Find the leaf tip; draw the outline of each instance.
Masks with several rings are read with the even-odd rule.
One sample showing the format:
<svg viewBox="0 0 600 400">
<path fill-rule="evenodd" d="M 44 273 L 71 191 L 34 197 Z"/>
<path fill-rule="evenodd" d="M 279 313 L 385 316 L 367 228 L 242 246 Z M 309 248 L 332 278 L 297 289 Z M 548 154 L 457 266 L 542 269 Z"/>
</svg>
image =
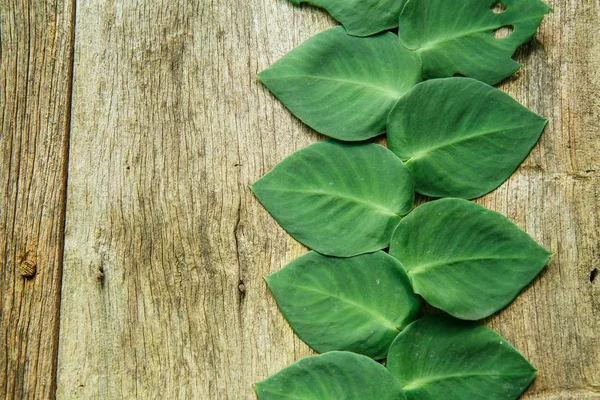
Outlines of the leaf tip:
<svg viewBox="0 0 600 400">
<path fill-rule="evenodd" d="M 265 82 L 266 74 L 267 74 L 270 67 L 268 67 L 255 75 L 255 78 L 261 83 L 266 86 L 268 85 Z"/>
<path fill-rule="evenodd" d="M 542 3 L 544 4 L 546 9 L 546 13 L 554 13 L 554 11 L 552 7 L 548 4 L 544 2 Z"/>
<path fill-rule="evenodd" d="M 255 188 L 258 181 L 255 182 L 250 184 L 248 184 L 248 188 L 255 196 L 256 194 Z"/>
<path fill-rule="evenodd" d="M 260 399 L 261 391 L 263 390 L 261 389 L 262 383 L 265 381 L 260 381 L 252 384 L 253 388 L 256 393 L 258 398 Z"/>
<path fill-rule="evenodd" d="M 271 290 L 273 282 L 274 276 L 277 272 L 273 272 L 275 273 L 272 273 L 263 277 L 263 279 L 269 288 Z"/>
</svg>

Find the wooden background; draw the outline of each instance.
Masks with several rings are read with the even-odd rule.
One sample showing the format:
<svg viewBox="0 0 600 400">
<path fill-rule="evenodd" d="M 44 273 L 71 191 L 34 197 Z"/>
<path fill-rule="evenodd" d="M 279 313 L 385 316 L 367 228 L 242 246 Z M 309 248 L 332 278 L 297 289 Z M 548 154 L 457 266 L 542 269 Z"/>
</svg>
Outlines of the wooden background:
<svg viewBox="0 0 600 400">
<path fill-rule="evenodd" d="M 311 352 L 293 333 L 281 316 L 262 278 L 306 251 L 285 233 L 250 194 L 247 186 L 289 154 L 321 138 L 294 118 L 256 81 L 255 74 L 311 36 L 335 23 L 323 12 L 310 7 L 295 8 L 286 0 L 178 0 L 0 0 L 1 69 L 0 74 L 0 399 L 63 399 L 254 399 L 252 384 Z M 535 40 L 516 53 L 523 70 L 499 86 L 532 110 L 551 119 L 540 141 L 510 181 L 478 201 L 510 218 L 555 254 L 545 271 L 510 306 L 485 322 L 511 341 L 541 371 L 524 399 L 600 399 L 600 276 L 595 276 L 600 267 L 600 3 L 596 0 L 550 0 L 555 12 L 544 20 Z M 23 266 L 36 264 L 38 274 L 28 280 L 20 276 Z"/>
</svg>

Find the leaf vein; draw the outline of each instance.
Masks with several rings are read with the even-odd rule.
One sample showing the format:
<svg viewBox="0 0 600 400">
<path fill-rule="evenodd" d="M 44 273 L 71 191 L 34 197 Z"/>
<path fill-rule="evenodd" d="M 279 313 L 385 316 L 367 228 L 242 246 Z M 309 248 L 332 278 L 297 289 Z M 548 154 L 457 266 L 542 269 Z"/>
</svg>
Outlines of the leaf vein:
<svg viewBox="0 0 600 400">
<path fill-rule="evenodd" d="M 434 382 L 458 378 L 462 378 L 482 376 L 493 377 L 521 377 L 525 374 L 508 374 L 502 373 L 480 372 L 469 372 L 467 373 L 459 373 L 444 375 L 435 376 L 423 378 L 415 380 L 403 387 L 403 389 L 408 391 L 428 384 Z"/>
<path fill-rule="evenodd" d="M 407 159 L 405 163 L 412 161 L 417 160 L 426 156 L 433 152 L 443 148 L 452 146 L 477 138 L 501 132 L 507 132 L 527 128 L 536 124 L 532 123 L 531 124 L 505 128 L 501 129 L 497 129 L 489 130 L 478 133 L 471 135 L 466 136 L 428 148 L 426 150 L 416 154 Z"/>
<path fill-rule="evenodd" d="M 312 194 L 317 195 L 327 196 L 335 198 L 338 197 L 342 199 L 357 203 L 383 212 L 383 214 L 396 217 L 401 219 L 401 215 L 386 207 L 382 205 L 376 203 L 372 203 L 355 197 L 342 194 L 338 192 L 327 192 L 315 190 L 281 189 L 270 189 L 275 191 L 287 193 Z"/>
<path fill-rule="evenodd" d="M 486 27 L 463 33 L 458 34 L 453 36 L 441 38 L 441 39 L 426 43 L 426 45 L 415 49 L 417 52 L 426 51 L 439 45 L 440 44 L 476 34 L 495 30 L 500 28 L 504 26 L 512 25 L 513 26 L 519 23 L 537 19 L 540 17 L 536 16 L 534 17 L 518 19 L 513 21 L 507 22 L 499 26 L 495 25 L 486 26 Z"/>
<path fill-rule="evenodd" d="M 400 332 L 401 330 L 396 327 L 394 323 L 385 316 L 361 304 L 346 298 L 341 297 L 336 295 L 332 293 L 322 291 L 315 288 L 303 286 L 294 286 L 297 288 L 305 290 L 311 292 L 313 292 L 332 297 L 360 309 L 373 316 L 381 322 L 387 327 L 393 330 Z"/>
<path fill-rule="evenodd" d="M 275 76 L 270 79 L 279 79 L 302 78 L 321 80 L 334 81 L 336 82 L 350 84 L 358 86 L 363 86 L 386 94 L 393 99 L 397 99 L 401 97 L 403 93 L 401 93 L 386 87 L 382 87 L 358 81 L 343 79 L 336 78 L 323 76 L 309 75 L 291 75 L 287 76 Z"/>
<path fill-rule="evenodd" d="M 429 263 L 421 264 L 414 266 L 407 267 L 409 275 L 424 272 L 424 271 L 444 266 L 470 261 L 478 261 L 501 260 L 523 260 L 527 257 L 473 257 L 471 258 L 461 258 L 450 260 L 438 261 Z"/>
</svg>

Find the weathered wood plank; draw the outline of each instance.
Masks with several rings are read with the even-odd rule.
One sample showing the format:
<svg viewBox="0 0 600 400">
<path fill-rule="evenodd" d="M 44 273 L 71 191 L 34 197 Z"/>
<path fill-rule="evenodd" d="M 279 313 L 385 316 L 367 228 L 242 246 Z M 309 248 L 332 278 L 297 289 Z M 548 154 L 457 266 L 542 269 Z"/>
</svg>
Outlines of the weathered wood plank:
<svg viewBox="0 0 600 400">
<path fill-rule="evenodd" d="M 556 12 L 545 19 L 535 40 L 523 48 L 517 59 L 524 65 L 518 75 L 500 86 L 532 110 L 549 118 L 548 126 L 532 153 L 512 178 L 499 189 L 482 199 L 481 203 L 509 217 L 555 254 L 545 270 L 512 305 L 490 319 L 489 323 L 524 353 L 539 370 L 539 375 L 523 399 L 600 399 L 600 282 L 590 279 L 593 270 L 600 267 L 600 143 L 597 136 L 600 131 L 600 36 L 598 28 L 600 5 L 597 1 L 560 1 L 549 2 Z"/>
<path fill-rule="evenodd" d="M 262 278 L 302 252 L 302 247 L 289 238 L 263 210 L 246 186 L 275 165 L 283 156 L 303 147 L 318 137 L 292 118 L 259 84 L 254 75 L 305 39 L 333 23 L 323 14 L 312 10 L 297 10 L 281 0 L 258 1 L 252 4 L 241 1 L 111 1 L 78 1 L 65 257 L 58 370 L 58 398 L 167 398 L 232 399 L 253 398 L 252 384 L 310 351 L 296 338 L 280 314 Z"/>
<path fill-rule="evenodd" d="M 305 251 L 279 228 L 247 190 L 247 186 L 290 153 L 319 138 L 290 115 L 252 76 L 307 38 L 333 23 L 319 10 L 293 8 L 286 0 L 228 1 L 136 2 L 132 0 L 79 0 L 78 9 L 73 116 L 59 363 L 58 398 L 172 398 L 253 399 L 252 384 L 311 351 L 288 328 L 261 278 Z M 518 55 L 525 67 L 518 75 L 501 86 L 518 100 L 551 120 L 543 138 L 513 178 L 479 202 L 510 217 L 556 255 L 544 273 L 507 309 L 489 319 L 488 323 L 515 344 L 541 371 L 526 399 L 599 398 L 598 310 L 600 283 L 589 279 L 598 262 L 600 219 L 598 207 L 598 106 L 600 54 L 597 25 L 600 12 L 596 1 L 552 1 L 556 13 L 545 20 L 536 40 Z"/>
<path fill-rule="evenodd" d="M 1 44 L 0 85 L 0 366 L 0 399 L 45 399 L 54 397 L 56 386 L 55 378 L 58 335 L 66 180 L 73 42 L 73 5 L 71 0 L 28 1 L 0 0 L 0 33 Z M 26 278 L 22 276 L 25 267 L 34 265 L 37 271 L 34 277 Z"/>
</svg>

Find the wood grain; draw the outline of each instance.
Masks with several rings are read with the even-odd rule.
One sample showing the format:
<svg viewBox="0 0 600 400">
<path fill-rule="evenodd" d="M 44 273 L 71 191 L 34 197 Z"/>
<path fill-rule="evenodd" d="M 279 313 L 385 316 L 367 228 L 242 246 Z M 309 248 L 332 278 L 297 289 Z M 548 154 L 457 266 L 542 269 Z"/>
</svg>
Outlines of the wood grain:
<svg viewBox="0 0 600 400">
<path fill-rule="evenodd" d="M 481 203 L 502 213 L 518 224 L 543 245 L 555 254 L 545 270 L 508 308 L 491 318 L 488 323 L 513 343 L 539 370 L 538 377 L 523 399 L 600 399 L 600 281 L 594 280 L 591 272 L 600 267 L 600 145 L 598 138 L 600 130 L 600 32 L 597 27 L 600 16 L 600 3 L 592 1 L 573 2 L 555 1 L 550 3 L 556 13 L 547 16 L 533 42 L 521 49 L 516 59 L 524 65 L 518 74 L 500 87 L 532 110 L 548 118 L 549 122 L 539 142 L 514 176 L 499 189 L 482 199 Z"/>
<path fill-rule="evenodd" d="M 58 368 L 58 398 L 155 398 L 240 399 L 253 397 L 252 384 L 310 352 L 295 336 L 279 313 L 262 278 L 304 251 L 276 225 L 253 197 L 247 186 L 275 165 L 284 156 L 318 138 L 294 119 L 258 84 L 254 75 L 305 39 L 333 23 L 320 12 L 295 9 L 281 0 L 266 0 L 259 3 L 207 1 L 162 2 L 112 1 L 78 1 L 63 295 Z"/>
<path fill-rule="evenodd" d="M 71 1 L 30 1 L 0 0 L 0 59 L 0 194 L 0 399 L 45 399 L 53 397 L 56 389 L 55 379 L 58 336 L 66 179 L 73 41 L 73 6 Z"/>
<path fill-rule="evenodd" d="M 246 188 L 288 154 L 321 138 L 289 114 L 255 79 L 254 75 L 310 36 L 335 23 L 322 12 L 309 7 L 295 8 L 284 0 L 239 1 L 189 0 L 176 2 L 120 0 L 78 0 L 65 251 L 57 398 L 161 398 L 254 399 L 252 384 L 311 352 L 293 333 L 279 313 L 262 277 L 306 251 L 282 231 Z M 535 41 L 518 53 L 524 69 L 500 86 L 522 103 L 551 120 L 544 135 L 522 167 L 505 185 L 479 201 L 511 218 L 556 255 L 545 270 L 510 307 L 486 321 L 526 355 L 541 372 L 527 394 L 526 399 L 600 399 L 599 303 L 600 283 L 589 275 L 598 266 L 600 218 L 598 207 L 600 158 L 598 105 L 600 53 L 597 23 L 600 13 L 598 2 L 556 0 Z"/>
</svg>

